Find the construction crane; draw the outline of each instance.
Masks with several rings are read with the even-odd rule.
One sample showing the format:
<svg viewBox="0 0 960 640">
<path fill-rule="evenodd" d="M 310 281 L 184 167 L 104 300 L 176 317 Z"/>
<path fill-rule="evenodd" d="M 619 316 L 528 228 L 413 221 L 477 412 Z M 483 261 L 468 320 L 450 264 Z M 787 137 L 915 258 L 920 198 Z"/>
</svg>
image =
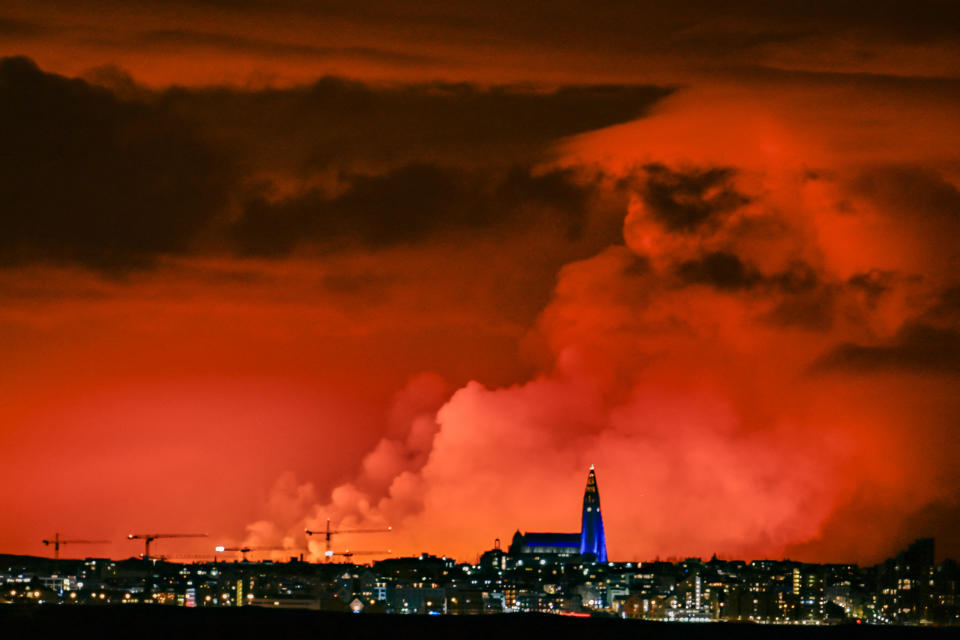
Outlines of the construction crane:
<svg viewBox="0 0 960 640">
<path fill-rule="evenodd" d="M 325 557 L 328 562 L 331 555 L 331 540 L 334 535 L 352 533 L 384 533 L 392 531 L 392 526 L 382 529 L 339 529 L 335 530 L 331 528 L 331 522 L 329 518 L 326 521 L 326 526 L 325 530 L 317 531 L 305 530 L 306 535 L 310 536 L 315 535 L 323 535 L 325 542 Z"/>
<path fill-rule="evenodd" d="M 389 550 L 353 551 L 347 550 L 342 552 L 326 551 L 324 556 L 328 559 L 337 556 L 343 557 L 348 563 L 354 555 L 372 555 L 389 554 L 393 551 L 388 549 Z"/>
<path fill-rule="evenodd" d="M 110 542 L 106 540 L 91 540 L 69 539 L 61 539 L 58 532 L 52 539 L 46 539 L 42 540 L 42 543 L 47 546 L 53 545 L 54 551 L 54 559 L 58 560 L 59 558 L 60 546 L 70 544 L 107 544 Z"/>
<path fill-rule="evenodd" d="M 197 534 L 170 534 L 153 533 L 149 534 L 128 534 L 128 540 L 136 540 L 140 539 L 144 540 L 145 546 L 142 557 L 145 561 L 150 559 L 150 544 L 155 540 L 165 538 L 194 538 L 207 537 L 207 533 Z"/>
<path fill-rule="evenodd" d="M 249 546 L 235 547 L 216 546 L 215 551 L 219 553 L 231 551 L 242 553 L 242 561 L 246 562 L 247 560 L 246 554 L 255 551 L 287 551 L 296 552 L 302 549 L 298 549 L 286 547 L 253 547 Z"/>
</svg>

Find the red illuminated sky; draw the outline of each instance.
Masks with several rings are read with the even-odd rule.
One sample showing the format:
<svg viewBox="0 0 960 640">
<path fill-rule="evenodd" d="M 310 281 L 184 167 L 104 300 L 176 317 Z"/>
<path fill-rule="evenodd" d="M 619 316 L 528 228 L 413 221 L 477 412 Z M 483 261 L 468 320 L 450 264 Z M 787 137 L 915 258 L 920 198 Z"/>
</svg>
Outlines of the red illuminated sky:
<svg viewBox="0 0 960 640">
<path fill-rule="evenodd" d="M 0 8 L 0 505 L 0 553 L 44 553 L 40 540 L 53 534 L 117 540 L 109 546 L 65 551 L 127 557 L 141 548 L 119 540 L 131 531 L 208 532 L 211 541 L 158 542 L 158 553 L 201 553 L 216 543 L 303 547 L 303 527 L 393 525 L 391 535 L 339 539 L 336 548 L 444 553 L 466 560 L 519 530 L 575 531 L 587 467 L 596 463 L 612 559 L 702 556 L 876 562 L 918 536 L 936 536 L 940 555 L 960 556 L 960 135 L 960 52 L 954 3 L 811 3 L 603 3 L 371 3 L 359 14 L 351 2 L 30 2 Z"/>
</svg>

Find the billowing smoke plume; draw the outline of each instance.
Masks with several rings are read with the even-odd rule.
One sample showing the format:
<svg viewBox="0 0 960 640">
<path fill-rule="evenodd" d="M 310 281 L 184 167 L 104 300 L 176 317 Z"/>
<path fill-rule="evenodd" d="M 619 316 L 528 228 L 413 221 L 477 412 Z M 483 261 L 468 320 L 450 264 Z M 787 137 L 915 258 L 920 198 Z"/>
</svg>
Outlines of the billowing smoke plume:
<svg viewBox="0 0 960 640">
<path fill-rule="evenodd" d="M 244 545 L 271 548 L 278 546 L 299 551 L 303 545 L 304 529 L 324 530 L 328 518 L 339 528 L 351 528 L 359 524 L 386 528 L 390 520 L 420 510 L 417 474 L 426 462 L 437 430 L 436 412 L 450 394 L 445 380 L 434 374 L 424 373 L 410 379 L 404 388 L 396 394 L 388 415 L 386 434 L 362 460 L 359 473 L 355 479 L 337 487 L 331 492 L 328 504 L 318 504 L 315 487 L 309 482 L 299 484 L 292 473 L 284 473 L 271 489 L 265 509 L 265 518 L 249 525 Z M 319 538 L 310 540 L 305 549 L 313 559 L 322 558 L 327 549 L 324 541 Z"/>
<path fill-rule="evenodd" d="M 873 141 L 869 162 L 855 144 L 836 150 L 843 133 L 828 103 L 819 106 L 824 121 L 812 122 L 795 106 L 774 105 L 744 117 L 759 101 L 681 99 L 658 116 L 570 142 L 567 161 L 602 166 L 610 189 L 628 193 L 622 243 L 561 269 L 552 298 L 528 334 L 527 346 L 547 363 L 529 383 L 493 389 L 472 381 L 445 398 L 440 382 L 421 377 L 399 394 L 389 433 L 363 461 L 356 479 L 338 486 L 316 506 L 299 500 L 312 489 L 282 481 L 271 503 L 299 506 L 274 534 L 291 536 L 328 518 L 340 526 L 394 526 L 397 552 L 434 551 L 468 558 L 517 529 L 575 531 L 580 493 L 588 464 L 596 463 L 612 558 L 650 559 L 656 556 L 795 556 L 824 560 L 873 561 L 915 535 L 941 535 L 949 553 L 958 509 L 955 426 L 960 416 L 957 388 L 960 314 L 956 244 L 943 239 L 960 237 L 960 195 L 950 168 L 921 153 L 891 164 L 887 148 Z M 893 138 L 911 141 L 917 133 L 877 111 L 878 127 Z"/>
</svg>

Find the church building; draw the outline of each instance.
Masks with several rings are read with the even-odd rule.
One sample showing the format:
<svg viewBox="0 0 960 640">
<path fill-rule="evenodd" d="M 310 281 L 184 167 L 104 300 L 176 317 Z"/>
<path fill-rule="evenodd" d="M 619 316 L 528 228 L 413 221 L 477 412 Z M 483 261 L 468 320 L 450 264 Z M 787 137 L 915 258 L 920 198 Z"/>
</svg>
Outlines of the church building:
<svg viewBox="0 0 960 640">
<path fill-rule="evenodd" d="M 509 550 L 509 554 L 551 554 L 567 556 L 591 554 L 600 562 L 607 562 L 607 554 L 599 494 L 596 477 L 595 466 L 590 466 L 583 501 L 580 533 L 529 532 L 524 534 L 518 530 L 514 535 Z"/>
</svg>

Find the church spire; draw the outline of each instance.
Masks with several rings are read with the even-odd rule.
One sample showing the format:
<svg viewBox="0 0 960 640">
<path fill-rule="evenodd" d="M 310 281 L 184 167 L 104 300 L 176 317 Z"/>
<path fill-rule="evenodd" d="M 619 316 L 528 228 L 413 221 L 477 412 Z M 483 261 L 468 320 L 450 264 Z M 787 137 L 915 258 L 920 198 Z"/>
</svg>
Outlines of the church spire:
<svg viewBox="0 0 960 640">
<path fill-rule="evenodd" d="M 607 562 L 607 554 L 603 524 L 600 506 L 600 501 L 594 465 L 590 465 L 583 501 L 582 524 L 580 546 L 580 553 L 585 554 L 589 553 L 595 555 L 598 562 Z"/>
</svg>

